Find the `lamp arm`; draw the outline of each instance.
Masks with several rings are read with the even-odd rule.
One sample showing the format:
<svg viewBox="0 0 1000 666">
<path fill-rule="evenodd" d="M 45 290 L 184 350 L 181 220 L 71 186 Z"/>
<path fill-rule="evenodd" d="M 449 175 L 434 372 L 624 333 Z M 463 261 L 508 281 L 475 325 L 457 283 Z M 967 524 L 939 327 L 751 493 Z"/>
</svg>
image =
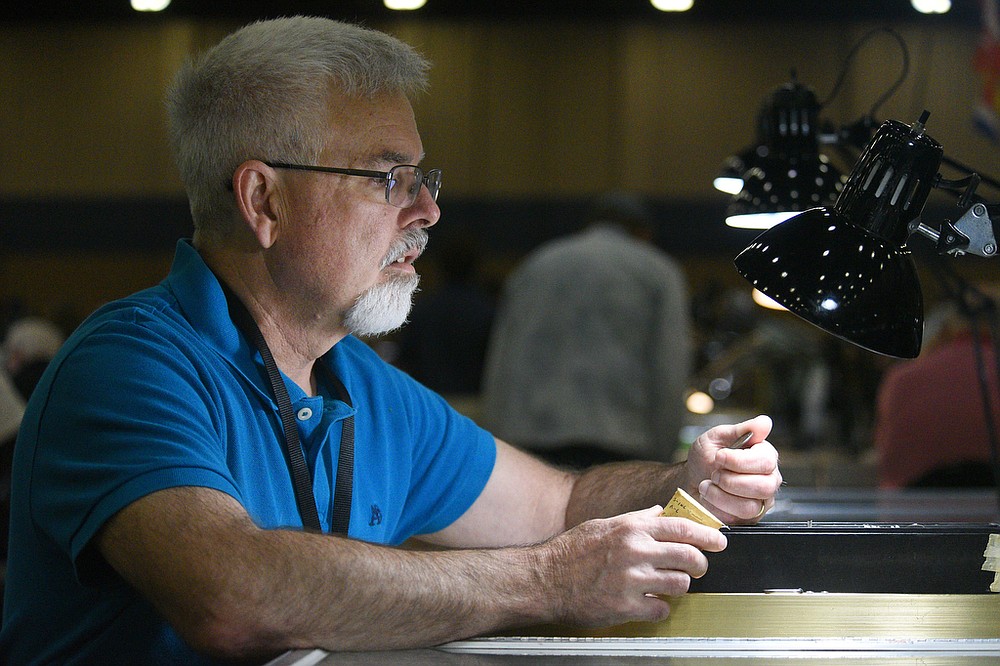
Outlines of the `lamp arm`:
<svg viewBox="0 0 1000 666">
<path fill-rule="evenodd" d="M 958 194 L 956 205 L 961 208 L 966 208 L 973 203 L 982 202 L 982 200 L 976 196 L 976 191 L 982 179 L 978 173 L 971 173 L 963 178 L 955 180 L 945 179 L 938 173 L 932 187 L 949 191 Z"/>
<path fill-rule="evenodd" d="M 943 154 L 942 159 L 942 163 L 946 164 L 958 170 L 968 174 L 974 174 L 983 182 L 1000 191 L 1000 181 L 988 175 L 985 175 L 958 161 Z"/>
</svg>

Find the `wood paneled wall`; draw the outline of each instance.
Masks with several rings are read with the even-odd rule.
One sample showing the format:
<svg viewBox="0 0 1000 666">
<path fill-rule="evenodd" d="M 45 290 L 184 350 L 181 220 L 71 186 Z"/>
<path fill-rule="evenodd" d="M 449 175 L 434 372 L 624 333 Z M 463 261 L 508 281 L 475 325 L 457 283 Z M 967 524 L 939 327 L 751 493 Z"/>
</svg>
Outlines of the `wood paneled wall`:
<svg viewBox="0 0 1000 666">
<path fill-rule="evenodd" d="M 610 187 L 629 187 L 657 196 L 703 196 L 710 193 L 710 179 L 724 157 L 752 141 L 756 110 L 766 94 L 789 80 L 791 69 L 823 99 L 829 93 L 850 47 L 875 25 L 758 24 L 754 23 L 660 25 L 576 23 L 445 23 L 401 22 L 378 26 L 415 45 L 434 62 L 431 92 L 416 109 L 429 161 L 446 168 L 450 194 L 507 197 L 585 195 Z M 0 196 L 82 195 L 87 196 L 156 195 L 181 192 L 166 143 L 161 94 L 184 57 L 215 42 L 236 25 L 156 21 L 147 24 L 0 26 L 0 133 L 4 177 L 0 179 Z M 932 112 L 928 130 L 953 156 L 983 169 L 998 166 L 997 148 L 972 130 L 971 111 L 980 89 L 971 64 L 978 33 L 972 28 L 896 26 L 908 42 L 912 61 L 910 77 L 878 114 L 911 123 L 925 107 Z M 821 117 L 841 125 L 860 117 L 896 78 L 901 63 L 894 40 L 881 35 L 858 53 L 841 92 Z"/>
<path fill-rule="evenodd" d="M 416 107 L 428 163 L 445 169 L 447 196 L 505 200 L 586 197 L 610 188 L 630 188 L 661 199 L 715 200 L 710 181 L 724 158 L 752 142 L 756 111 L 766 95 L 789 80 L 792 70 L 823 99 L 828 95 L 851 47 L 877 25 L 736 21 L 725 24 L 660 21 L 655 24 L 628 22 L 435 22 L 410 19 L 375 25 L 413 44 L 434 62 L 431 91 Z M 0 200 L 74 197 L 100 199 L 184 196 L 168 150 L 161 95 L 183 58 L 220 40 L 236 23 L 155 20 L 148 23 L 0 25 L 0 165 Z M 912 123 L 924 108 L 932 112 L 927 132 L 943 143 L 948 155 L 995 175 L 1000 169 L 997 147 L 973 129 L 972 110 L 981 88 L 971 63 L 979 32 L 973 27 L 924 21 L 894 27 L 908 41 L 911 59 L 910 77 L 876 115 Z M 83 310 L 151 280 L 144 266 L 163 267 L 163 256 L 83 256 L 78 252 L 4 252 L 0 238 L 0 297 L 17 295 L 37 307 L 67 295 Z M 902 64 L 895 41 L 883 35 L 871 40 L 851 65 L 843 89 L 821 116 L 838 126 L 858 119 L 895 80 Z M 7 220 L 3 224 L 31 225 L 31 220 Z"/>
</svg>

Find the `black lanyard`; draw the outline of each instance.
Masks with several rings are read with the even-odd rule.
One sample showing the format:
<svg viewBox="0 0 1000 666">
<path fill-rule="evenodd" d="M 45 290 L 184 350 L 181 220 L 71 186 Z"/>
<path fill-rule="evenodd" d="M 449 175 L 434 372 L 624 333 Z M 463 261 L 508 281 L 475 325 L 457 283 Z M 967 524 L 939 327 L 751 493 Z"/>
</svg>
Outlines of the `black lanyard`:
<svg viewBox="0 0 1000 666">
<path fill-rule="evenodd" d="M 293 412 L 289 394 L 272 354 L 258 326 L 240 299 L 220 280 L 221 285 L 227 299 L 230 315 L 235 324 L 261 354 L 272 390 L 279 408 L 285 442 L 285 451 L 292 479 L 297 504 L 304 527 L 322 531 L 312 488 L 312 479 L 305 461 Z M 335 485 L 333 510 L 330 532 L 346 535 L 349 529 L 353 484 L 354 450 L 354 418 L 353 414 L 344 419 Z M 321 367 L 341 398 L 350 408 L 352 403 L 348 392 L 343 384 L 319 359 L 316 366 Z"/>
</svg>

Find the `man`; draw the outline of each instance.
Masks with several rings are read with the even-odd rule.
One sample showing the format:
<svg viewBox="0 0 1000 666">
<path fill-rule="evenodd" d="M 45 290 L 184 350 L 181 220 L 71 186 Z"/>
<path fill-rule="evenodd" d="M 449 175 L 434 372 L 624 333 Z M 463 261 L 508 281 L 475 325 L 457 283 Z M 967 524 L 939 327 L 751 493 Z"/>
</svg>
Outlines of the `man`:
<svg viewBox="0 0 1000 666">
<path fill-rule="evenodd" d="M 506 282 L 490 342 L 483 382 L 483 422 L 493 433 L 556 464 L 578 468 L 597 463 L 633 459 L 673 461 L 682 425 L 683 396 L 692 366 L 688 294 L 682 270 L 670 256 L 653 245 L 653 227 L 645 204 L 637 195 L 615 192 L 600 196 L 588 211 L 584 230 L 542 244 L 526 257 Z"/>
<path fill-rule="evenodd" d="M 408 47 L 385 35 L 332 21 L 297 17 L 255 24 L 233 34 L 179 75 L 169 98 L 173 141 L 195 222 L 194 242 L 180 242 L 170 275 L 159 286 L 99 310 L 71 336 L 42 379 L 27 410 L 16 453 L 9 584 L 5 601 L 1 657 L 10 662 L 197 663 L 199 659 L 263 659 L 295 646 L 345 650 L 423 646 L 526 623 L 556 621 L 595 625 L 665 617 L 669 603 L 654 595 L 678 595 L 708 567 L 704 553 L 725 547 L 723 534 L 684 519 L 658 517 L 659 507 L 679 484 L 700 495 L 725 521 L 752 522 L 770 508 L 780 480 L 767 417 L 714 429 L 698 441 L 684 466 L 626 465 L 575 476 L 551 468 L 482 431 L 403 373 L 385 364 L 351 333 L 373 334 L 402 324 L 416 280 L 413 264 L 440 212 L 435 202 L 440 174 L 413 167 L 424 154 L 409 100 L 425 83 L 426 63 Z M 338 472 L 351 466 L 337 454 L 353 442 L 355 462 L 348 536 L 324 534 L 343 519 Z M 293 439 L 311 474 L 308 501 L 298 505 L 282 445 Z M 722 449 L 743 431 L 753 432 L 751 450 Z M 441 549 L 391 549 L 414 535 Z M 287 429 L 278 418 L 283 393 L 289 399 Z"/>
</svg>

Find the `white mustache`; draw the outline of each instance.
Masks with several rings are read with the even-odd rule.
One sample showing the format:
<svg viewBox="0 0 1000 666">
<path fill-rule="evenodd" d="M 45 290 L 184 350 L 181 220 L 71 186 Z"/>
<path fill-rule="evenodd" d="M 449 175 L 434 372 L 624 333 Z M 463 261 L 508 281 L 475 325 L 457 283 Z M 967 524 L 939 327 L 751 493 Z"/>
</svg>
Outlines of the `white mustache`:
<svg viewBox="0 0 1000 666">
<path fill-rule="evenodd" d="M 429 236 L 425 229 L 411 229 L 403 233 L 403 234 L 391 247 L 389 251 L 383 260 L 381 268 L 385 268 L 398 260 L 410 251 L 415 250 L 422 254 L 427 244 Z"/>
</svg>

